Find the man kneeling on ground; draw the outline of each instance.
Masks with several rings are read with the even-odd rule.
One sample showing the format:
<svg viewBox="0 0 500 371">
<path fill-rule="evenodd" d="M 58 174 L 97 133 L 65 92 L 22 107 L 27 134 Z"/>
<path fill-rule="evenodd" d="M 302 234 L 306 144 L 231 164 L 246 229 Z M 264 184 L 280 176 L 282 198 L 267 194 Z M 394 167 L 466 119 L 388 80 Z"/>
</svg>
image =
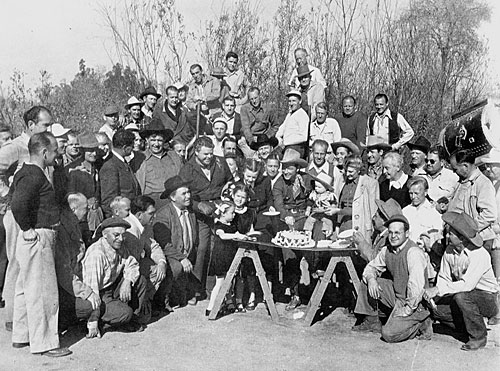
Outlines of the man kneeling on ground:
<svg viewBox="0 0 500 371">
<path fill-rule="evenodd" d="M 449 240 L 450 244 L 443 255 L 436 286 L 425 290 L 424 297 L 427 301 L 435 300 L 436 305 L 432 305 L 432 314 L 435 319 L 458 330 L 465 330 L 469 338 L 468 342 L 461 347 L 462 350 L 471 351 L 485 347 L 487 340 L 487 331 L 483 317 L 491 318 L 497 314 L 498 310 L 496 300 L 499 289 L 492 267 L 489 252 L 483 247 L 484 243 L 478 232 L 479 228 L 474 219 L 465 213 L 447 212 L 442 217 L 443 221 L 449 226 Z"/>
<path fill-rule="evenodd" d="M 424 251 L 409 239 L 409 225 L 407 219 L 402 215 L 395 215 L 385 223 L 388 229 L 388 243 L 366 267 L 363 273 L 363 280 L 354 313 L 366 316 L 363 323 L 353 327 L 353 331 L 369 331 L 376 332 L 381 330 L 383 340 L 391 343 L 404 341 L 413 338 L 418 335 L 423 339 L 429 340 L 432 335 L 432 322 L 429 311 L 422 305 L 422 295 L 427 284 L 426 269 L 427 262 Z M 378 309 L 390 316 L 382 328 L 378 315 Z M 383 278 L 382 274 L 387 271 L 391 275 L 387 278 Z"/>
<path fill-rule="evenodd" d="M 126 331 L 135 331 L 139 332 L 145 330 L 145 324 L 141 314 L 146 297 L 146 290 L 147 286 L 146 279 L 139 273 L 139 264 L 132 254 L 123 244 L 124 234 L 131 224 L 119 218 L 107 218 L 101 225 L 102 237 L 89 247 L 83 260 L 83 277 L 84 283 L 91 287 L 94 292 L 98 292 L 103 306 L 101 319 L 102 325 L 120 326 Z M 98 322 L 88 323 L 89 331 L 98 326 Z"/>
</svg>

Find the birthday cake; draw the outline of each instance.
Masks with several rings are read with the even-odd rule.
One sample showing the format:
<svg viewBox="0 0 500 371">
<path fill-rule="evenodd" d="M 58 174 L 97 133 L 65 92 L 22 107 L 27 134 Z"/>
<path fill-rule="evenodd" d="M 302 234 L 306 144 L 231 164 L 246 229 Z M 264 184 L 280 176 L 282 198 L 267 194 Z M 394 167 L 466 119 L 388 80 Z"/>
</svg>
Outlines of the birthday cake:
<svg viewBox="0 0 500 371">
<path fill-rule="evenodd" d="M 302 248 L 310 247 L 314 247 L 315 242 L 312 240 L 310 231 L 281 231 L 271 240 L 274 244 L 285 247 L 304 247 Z"/>
</svg>

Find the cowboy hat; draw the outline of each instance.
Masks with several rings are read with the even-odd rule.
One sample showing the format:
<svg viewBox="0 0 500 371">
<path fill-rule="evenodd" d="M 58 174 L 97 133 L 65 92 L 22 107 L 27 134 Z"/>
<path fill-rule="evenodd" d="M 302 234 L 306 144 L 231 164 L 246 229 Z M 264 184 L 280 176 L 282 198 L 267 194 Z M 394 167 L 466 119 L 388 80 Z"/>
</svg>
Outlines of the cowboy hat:
<svg viewBox="0 0 500 371">
<path fill-rule="evenodd" d="M 127 104 L 123 107 L 128 110 L 129 109 L 133 106 L 138 105 L 142 106 L 144 103 L 144 102 L 138 99 L 134 96 L 132 96 L 132 97 L 128 99 Z"/>
<path fill-rule="evenodd" d="M 52 125 L 51 130 L 52 134 L 57 138 L 61 137 L 67 134 L 67 133 L 72 130 L 68 128 L 64 128 L 61 124 L 57 123 L 56 123 Z"/>
<path fill-rule="evenodd" d="M 301 158 L 299 152 L 292 148 L 289 148 L 285 150 L 283 158 L 281 162 L 284 168 L 290 165 L 293 165 L 299 168 L 304 168 L 308 166 L 308 165 L 307 161 Z"/>
<path fill-rule="evenodd" d="M 338 147 L 344 147 L 351 151 L 353 154 L 357 155 L 361 154 L 359 149 L 353 142 L 346 138 L 341 138 L 340 140 L 331 144 L 332 149 L 334 153 Z"/>
<path fill-rule="evenodd" d="M 411 152 L 411 150 L 419 150 L 425 154 L 427 154 L 431 146 L 431 144 L 425 137 L 421 136 L 420 136 L 412 143 L 406 143 Z"/>
<path fill-rule="evenodd" d="M 477 247 L 483 246 L 483 241 L 482 237 L 478 233 L 479 228 L 475 220 L 470 216 L 464 213 L 450 212 L 446 212 L 442 217 L 443 221 L 451 227 L 462 236 L 469 240 L 471 243 Z"/>
<path fill-rule="evenodd" d="M 158 100 L 161 96 L 153 86 L 149 86 L 140 94 L 139 99 L 141 99 L 142 101 L 143 97 L 144 97 L 148 95 L 154 95 Z"/>
<path fill-rule="evenodd" d="M 182 187 L 187 187 L 189 183 L 189 182 L 184 181 L 180 176 L 177 175 L 173 177 L 166 180 L 164 184 L 164 190 L 160 196 L 160 199 L 168 199 L 171 193 Z"/>
<path fill-rule="evenodd" d="M 388 220 L 395 215 L 401 214 L 402 212 L 401 206 L 393 199 L 391 198 L 386 201 L 385 202 L 381 200 L 377 199 L 375 202 L 381 214 Z"/>
<path fill-rule="evenodd" d="M 394 222 L 399 222 L 403 223 L 407 226 L 409 226 L 409 223 L 407 219 L 404 215 L 400 214 L 396 214 L 389 218 L 384 224 L 387 227 Z"/>
<path fill-rule="evenodd" d="M 300 100 L 302 97 L 301 92 L 297 90 L 292 90 L 285 95 L 288 97 L 293 96 L 297 96 Z"/>
<path fill-rule="evenodd" d="M 385 141 L 383 137 L 375 135 L 368 135 L 366 138 L 366 144 L 361 143 L 360 145 L 363 147 L 367 148 L 369 150 L 375 149 L 382 150 L 387 151 L 385 150 L 390 150 L 392 147 Z"/>
<path fill-rule="evenodd" d="M 161 120 L 157 117 L 153 117 L 153 118 L 149 124 L 145 129 L 139 132 L 140 136 L 145 139 L 152 135 L 163 135 L 165 142 L 169 142 L 173 138 L 174 134 L 171 129 L 166 129 L 163 125 Z"/>
<path fill-rule="evenodd" d="M 123 128 L 126 130 L 134 131 L 138 131 L 140 130 L 138 126 L 134 123 L 132 122 L 128 124 Z"/>
<path fill-rule="evenodd" d="M 185 84 L 179 81 L 173 84 L 173 86 L 179 90 L 184 90 L 188 91 L 189 89 L 188 85 Z"/>
<path fill-rule="evenodd" d="M 227 76 L 227 75 L 223 68 L 217 67 L 211 71 L 211 75 L 215 77 L 223 77 Z"/>
<path fill-rule="evenodd" d="M 93 149 L 99 147 L 99 143 L 94 133 L 83 133 L 79 135 L 78 134 L 78 139 L 79 145 L 84 149 L 88 149 L 86 148 Z"/>
<path fill-rule="evenodd" d="M 492 148 L 488 154 L 478 157 L 476 160 L 477 163 L 486 164 L 500 164 L 500 149 Z"/>
<path fill-rule="evenodd" d="M 311 174 L 309 174 L 313 181 L 321 183 L 327 190 L 334 192 L 333 181 L 334 181 L 333 177 L 322 171 L 320 173 L 315 176 Z"/>
<path fill-rule="evenodd" d="M 258 134 L 256 140 L 254 141 L 250 144 L 250 148 L 255 151 L 257 151 L 261 146 L 268 145 L 275 147 L 278 145 L 278 139 L 274 137 L 269 138 L 267 135 L 263 134 Z"/>
<path fill-rule="evenodd" d="M 297 77 L 300 78 L 304 76 L 309 75 L 313 72 L 311 70 L 310 72 L 308 65 L 302 65 L 304 66 L 299 66 L 297 69 Z"/>
</svg>

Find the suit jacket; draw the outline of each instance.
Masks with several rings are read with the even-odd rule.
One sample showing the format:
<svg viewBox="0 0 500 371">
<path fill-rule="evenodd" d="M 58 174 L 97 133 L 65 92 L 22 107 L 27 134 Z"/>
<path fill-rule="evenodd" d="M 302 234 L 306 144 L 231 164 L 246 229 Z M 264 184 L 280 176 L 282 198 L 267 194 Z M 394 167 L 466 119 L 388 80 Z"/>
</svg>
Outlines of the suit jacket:
<svg viewBox="0 0 500 371">
<path fill-rule="evenodd" d="M 361 175 L 359 178 L 357 187 L 354 195 L 352 207 L 352 224 L 354 229 L 358 228 L 360 232 L 364 235 L 366 239 L 370 240 L 372 235 L 373 230 L 372 219 L 377 210 L 377 206 L 374 200 L 379 199 L 379 185 L 376 180 L 366 175 Z"/>
<path fill-rule="evenodd" d="M 161 246 L 167 258 L 175 259 L 180 261 L 188 257 L 193 263 L 195 260 L 198 243 L 198 227 L 195 215 L 192 210 L 188 210 L 188 216 L 191 228 L 191 239 L 193 243 L 192 249 L 184 254 L 183 251 L 184 246 L 183 241 L 183 231 L 177 211 L 172 203 L 168 201 L 156 214 L 155 222 L 153 226 L 154 238 Z"/>
<path fill-rule="evenodd" d="M 112 213 L 109 205 L 116 196 L 121 196 L 129 198 L 131 201 L 135 199 L 135 197 L 141 194 L 140 188 L 136 178 L 131 169 L 127 164 L 117 158 L 116 156 L 112 155 L 110 159 L 105 162 L 99 172 L 101 187 L 102 208 L 106 217 L 110 217 Z"/>
<path fill-rule="evenodd" d="M 158 117 L 161 121 L 165 129 L 169 129 L 173 131 L 173 136 L 172 140 L 180 140 L 187 144 L 191 140 L 195 133 L 188 120 L 185 110 L 181 109 L 178 109 L 179 118 L 177 122 L 169 116 L 167 112 L 166 101 L 160 101 L 155 107 L 153 114 L 153 117 Z"/>
<path fill-rule="evenodd" d="M 211 181 L 206 177 L 196 159 L 194 155 L 181 169 L 179 174 L 182 179 L 189 183 L 193 202 L 193 208 L 195 212 L 199 211 L 197 206 L 200 201 L 210 201 L 219 200 L 221 196 L 221 192 L 226 183 L 232 179 L 231 173 L 225 159 L 214 155 L 214 159 L 210 167 Z"/>
</svg>

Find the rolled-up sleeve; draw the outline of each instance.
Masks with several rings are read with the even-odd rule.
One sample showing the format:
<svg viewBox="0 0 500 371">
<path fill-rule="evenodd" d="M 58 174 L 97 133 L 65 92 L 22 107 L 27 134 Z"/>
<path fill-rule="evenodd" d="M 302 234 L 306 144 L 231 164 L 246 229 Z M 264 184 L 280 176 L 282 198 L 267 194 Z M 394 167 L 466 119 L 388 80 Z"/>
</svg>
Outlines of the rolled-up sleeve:
<svg viewBox="0 0 500 371">
<path fill-rule="evenodd" d="M 413 137 L 414 135 L 414 131 L 407 121 L 406 120 L 402 115 L 398 113 L 396 119 L 401 131 L 401 136 L 398 142 L 395 143 L 394 146 L 397 149 L 401 148 L 404 144 L 408 143 Z"/>
<path fill-rule="evenodd" d="M 138 279 L 140 274 L 139 269 L 139 264 L 137 260 L 131 255 L 124 259 L 123 277 L 128 280 L 133 284 L 135 284 Z"/>
<path fill-rule="evenodd" d="M 368 263 L 364 270 L 363 275 L 363 279 L 365 283 L 372 279 L 377 279 L 382 273 L 386 271 L 386 264 L 385 260 L 387 249 L 387 247 L 383 247 L 373 260 Z"/>
<path fill-rule="evenodd" d="M 407 296 L 405 304 L 412 310 L 416 309 L 421 301 L 426 282 L 426 277 L 425 273 L 427 268 L 427 260 L 424 251 L 418 247 L 413 247 L 409 249 L 407 257 L 408 269 L 409 274 L 407 288 Z"/>
</svg>

